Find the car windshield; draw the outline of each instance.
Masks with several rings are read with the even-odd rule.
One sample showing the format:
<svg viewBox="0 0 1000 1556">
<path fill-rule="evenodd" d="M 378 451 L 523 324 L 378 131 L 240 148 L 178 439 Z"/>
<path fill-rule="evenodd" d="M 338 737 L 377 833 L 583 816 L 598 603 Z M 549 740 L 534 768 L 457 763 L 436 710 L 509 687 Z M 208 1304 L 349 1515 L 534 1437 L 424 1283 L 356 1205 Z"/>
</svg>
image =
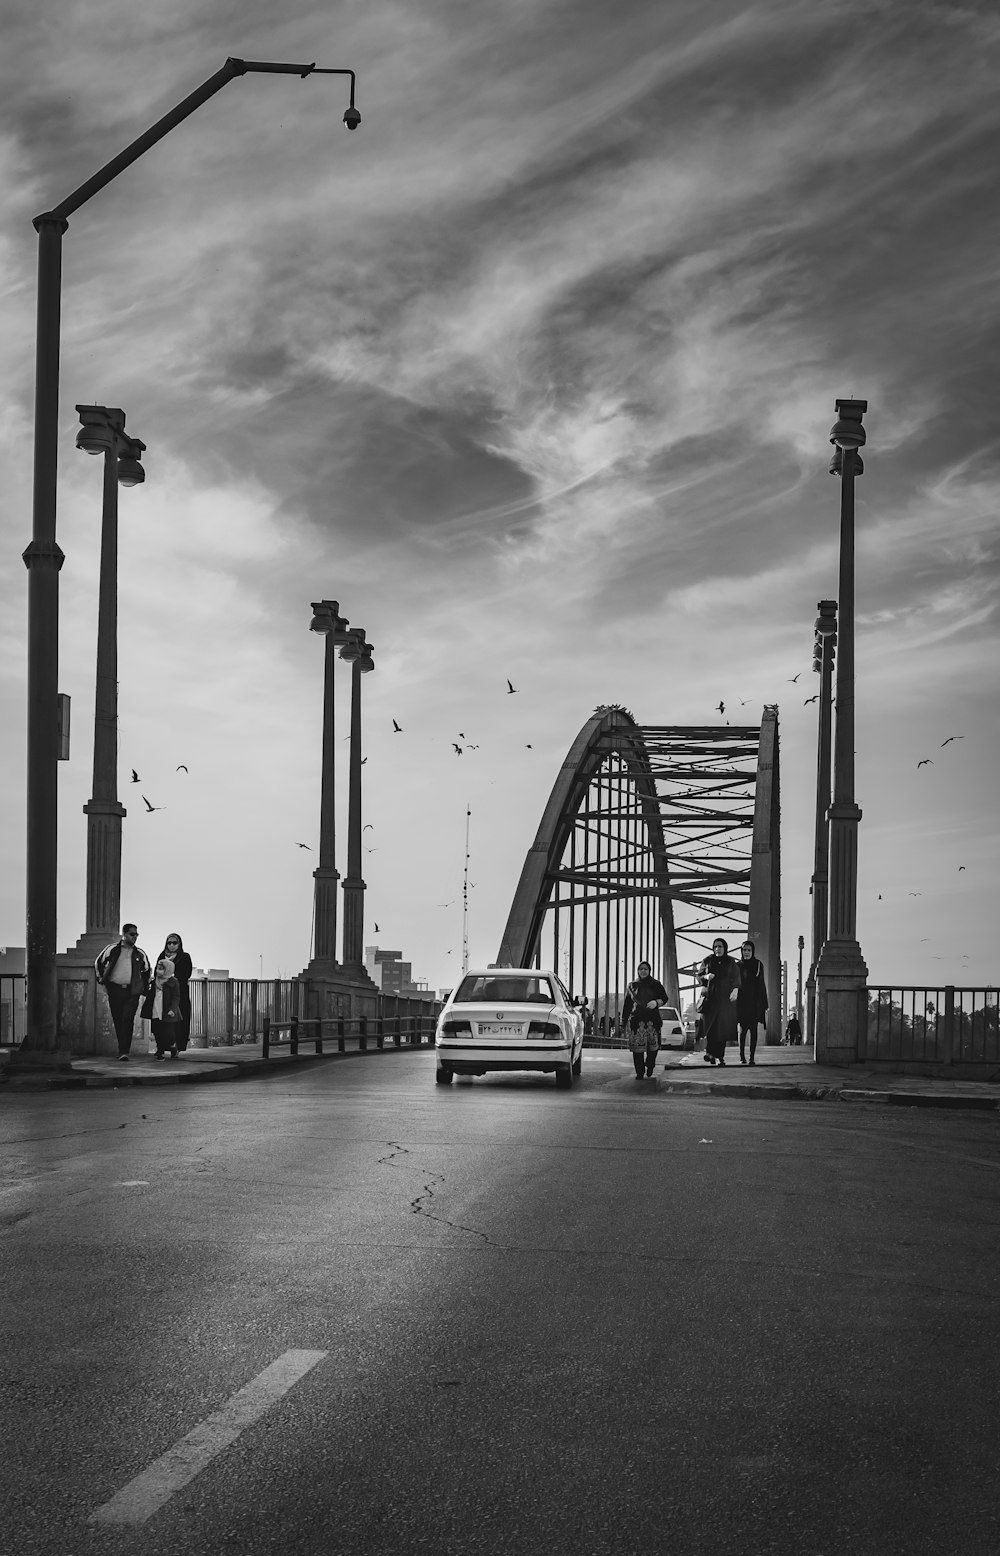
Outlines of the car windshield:
<svg viewBox="0 0 1000 1556">
<path fill-rule="evenodd" d="M 463 979 L 455 994 L 453 1003 L 497 1003 L 502 1004 L 525 1003 L 554 1004 L 554 996 L 550 979 L 544 976 L 520 975 L 505 976 L 497 975 L 470 974 Z"/>
<path fill-rule="evenodd" d="M 662 1014 L 664 1019 L 676 1022 L 680 1020 L 679 1014 L 675 1008 L 667 1006 L 663 1008 Z"/>
</svg>

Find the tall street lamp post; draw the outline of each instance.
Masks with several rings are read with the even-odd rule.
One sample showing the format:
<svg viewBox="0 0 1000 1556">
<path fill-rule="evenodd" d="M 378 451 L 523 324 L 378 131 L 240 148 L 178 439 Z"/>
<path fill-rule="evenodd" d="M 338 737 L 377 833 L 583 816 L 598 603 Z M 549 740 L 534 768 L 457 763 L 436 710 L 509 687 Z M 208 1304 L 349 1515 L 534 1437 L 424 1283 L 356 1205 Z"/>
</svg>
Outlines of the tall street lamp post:
<svg viewBox="0 0 1000 1556">
<path fill-rule="evenodd" d="M 854 662 L 854 479 L 864 471 L 858 450 L 867 442 L 862 420 L 868 401 L 837 399 L 837 419 L 829 437 L 836 450 L 829 471 L 841 476 L 841 503 L 838 646 L 836 670 L 836 702 L 833 799 L 829 809 L 829 920 L 827 938 L 817 961 L 816 1059 L 822 1063 L 849 1064 L 857 1060 L 867 1012 L 867 969 L 856 937 L 858 828 L 862 814 L 854 794 L 855 687 Z"/>
<path fill-rule="evenodd" d="M 817 606 L 813 659 L 813 669 L 821 676 L 818 710 L 817 764 L 814 864 L 811 886 L 812 913 L 810 966 L 806 983 L 806 1031 L 810 1043 L 815 1039 L 816 993 L 816 967 L 827 933 L 828 895 L 829 824 L 827 814 L 831 800 L 832 686 L 837 634 L 837 601 L 821 600 Z"/>
<path fill-rule="evenodd" d="M 125 433 L 125 413 L 119 407 L 76 406 L 82 425 L 76 439 L 77 447 L 93 455 L 104 454 L 104 468 L 95 701 L 92 797 L 84 807 L 87 821 L 86 928 L 75 950 L 96 953 L 119 929 L 123 820 L 126 813 L 117 796 L 117 597 L 118 486 L 136 487 L 146 479 L 140 459 L 147 445 Z"/>
<path fill-rule="evenodd" d="M 28 571 L 26 912 L 26 1034 L 19 1051 L 23 1061 L 39 1064 L 68 1062 L 69 1050 L 58 1046 L 55 945 L 56 939 L 57 839 L 58 574 L 65 556 L 56 542 L 56 506 L 62 242 L 69 216 L 235 77 L 248 73 L 341 74 L 351 77 L 351 102 L 343 117 L 348 130 L 356 129 L 362 117 L 354 105 L 355 73 L 350 70 L 229 58 L 221 69 L 59 204 L 34 219 L 38 240 L 33 526 L 32 539 L 22 556 Z"/>
<path fill-rule="evenodd" d="M 325 635 L 324 706 L 322 758 L 319 864 L 314 873 L 314 946 L 309 971 L 314 973 L 339 971 L 337 957 L 337 888 L 340 877 L 335 863 L 335 731 L 334 675 L 336 650 L 352 642 L 347 619 L 340 616 L 338 601 L 323 600 L 312 604 L 313 616 L 309 629 Z"/>
<path fill-rule="evenodd" d="M 361 676 L 374 669 L 373 645 L 367 642 L 364 630 L 359 628 L 352 631 L 352 641 L 341 648 L 340 657 L 352 665 L 352 677 L 347 875 L 343 883 L 344 902 L 343 961 L 355 977 L 363 972 L 364 902 L 365 883 L 362 876 Z"/>
</svg>

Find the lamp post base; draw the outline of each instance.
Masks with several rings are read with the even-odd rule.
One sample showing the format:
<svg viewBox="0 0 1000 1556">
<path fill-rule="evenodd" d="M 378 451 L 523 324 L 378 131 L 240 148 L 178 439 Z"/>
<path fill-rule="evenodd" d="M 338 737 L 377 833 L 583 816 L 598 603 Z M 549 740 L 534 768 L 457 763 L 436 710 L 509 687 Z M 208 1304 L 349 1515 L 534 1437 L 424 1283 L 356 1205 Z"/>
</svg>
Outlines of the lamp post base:
<svg viewBox="0 0 1000 1556">
<path fill-rule="evenodd" d="M 868 969 L 857 941 L 826 941 L 816 969 L 815 1054 L 817 1063 L 848 1066 L 863 1059 L 867 1030 L 867 983 Z"/>
</svg>

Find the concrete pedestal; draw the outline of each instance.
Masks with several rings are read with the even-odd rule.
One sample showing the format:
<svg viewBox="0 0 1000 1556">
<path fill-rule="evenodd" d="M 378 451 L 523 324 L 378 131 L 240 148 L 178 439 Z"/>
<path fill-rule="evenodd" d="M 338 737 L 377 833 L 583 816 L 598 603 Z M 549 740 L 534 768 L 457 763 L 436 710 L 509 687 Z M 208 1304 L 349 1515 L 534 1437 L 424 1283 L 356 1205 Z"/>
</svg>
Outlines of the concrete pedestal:
<svg viewBox="0 0 1000 1556">
<path fill-rule="evenodd" d="M 816 969 L 816 993 L 815 1056 L 818 1064 L 849 1065 L 859 1062 L 864 1056 L 864 1047 L 867 1030 L 867 985 L 868 969 L 857 941 L 826 941 Z"/>
<path fill-rule="evenodd" d="M 300 976 L 306 984 L 306 1018 L 314 1019 L 374 1020 L 377 1015 L 379 990 L 363 967 L 347 967 L 337 963 L 314 959 Z"/>
</svg>

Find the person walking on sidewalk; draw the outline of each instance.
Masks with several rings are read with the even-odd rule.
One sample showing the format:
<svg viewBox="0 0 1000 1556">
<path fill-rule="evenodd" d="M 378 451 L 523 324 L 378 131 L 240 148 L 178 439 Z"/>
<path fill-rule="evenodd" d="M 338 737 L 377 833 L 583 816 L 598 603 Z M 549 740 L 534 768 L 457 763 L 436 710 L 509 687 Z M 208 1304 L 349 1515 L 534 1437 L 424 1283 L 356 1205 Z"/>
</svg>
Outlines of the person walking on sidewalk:
<svg viewBox="0 0 1000 1556">
<path fill-rule="evenodd" d="M 794 1011 L 789 1018 L 784 1035 L 786 1042 L 790 1045 L 801 1044 L 803 1040 L 802 1029 L 797 1015 Z"/>
<path fill-rule="evenodd" d="M 727 1044 L 735 1039 L 737 1031 L 737 1012 L 736 1005 L 739 982 L 739 968 L 735 960 L 728 955 L 728 942 L 721 936 L 713 941 L 712 953 L 701 962 L 698 973 L 698 979 L 704 991 L 701 1002 L 701 1014 L 706 1044 L 704 1063 L 725 1065 L 725 1051 Z"/>
<path fill-rule="evenodd" d="M 750 1039 L 750 1051 L 749 1064 L 754 1066 L 759 1026 L 765 1023 L 768 1004 L 763 965 L 756 956 L 754 942 L 748 939 L 743 943 L 738 967 L 739 979 L 737 995 L 737 1012 L 741 1064 L 747 1064 L 746 1041 L 748 1034 Z"/>
<path fill-rule="evenodd" d="M 178 1000 L 180 1012 L 180 1022 L 176 1032 L 176 1047 L 179 1052 L 183 1052 L 188 1046 L 190 1034 L 191 1014 L 191 1001 L 189 984 L 193 968 L 192 959 L 184 949 L 181 937 L 174 931 L 166 936 L 164 947 L 156 961 L 165 958 L 173 962 L 173 974 L 179 986 Z"/>
<path fill-rule="evenodd" d="M 153 983 L 148 990 L 142 1009 L 142 1018 L 151 1022 L 152 1032 L 156 1045 L 155 1059 L 163 1060 L 169 1052 L 172 1058 L 177 1058 L 179 1033 L 182 1023 L 182 1018 L 179 1000 L 179 983 L 174 974 L 174 964 L 170 958 L 162 956 L 157 961 Z"/>
<path fill-rule="evenodd" d="M 636 1078 L 652 1077 L 659 1048 L 662 1023 L 660 1006 L 669 1004 L 669 996 L 662 984 L 651 976 L 651 963 L 645 961 L 638 963 L 636 979 L 628 985 L 622 1010 L 622 1023 L 633 1058 Z"/>
<path fill-rule="evenodd" d="M 120 1062 L 129 1060 L 135 1018 L 140 999 L 149 985 L 152 970 L 147 955 L 137 944 L 137 926 L 132 923 L 123 923 L 120 939 L 106 947 L 98 956 L 95 963 L 97 983 L 105 989 L 119 1050 L 118 1057 Z"/>
</svg>

